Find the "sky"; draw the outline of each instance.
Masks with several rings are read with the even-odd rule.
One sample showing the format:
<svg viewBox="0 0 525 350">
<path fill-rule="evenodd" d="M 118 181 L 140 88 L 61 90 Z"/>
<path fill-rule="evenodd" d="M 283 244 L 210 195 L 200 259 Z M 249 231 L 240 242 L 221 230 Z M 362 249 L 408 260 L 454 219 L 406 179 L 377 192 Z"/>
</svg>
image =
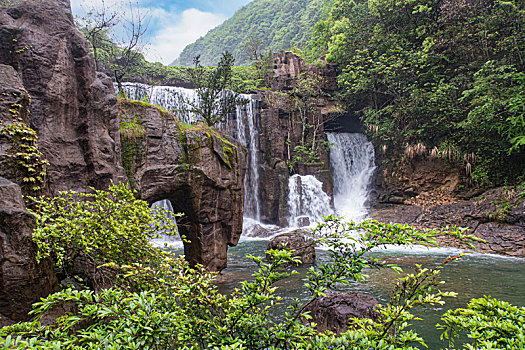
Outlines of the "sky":
<svg viewBox="0 0 525 350">
<path fill-rule="evenodd" d="M 158 61 L 168 65 L 175 60 L 186 46 L 204 35 L 210 30 L 221 24 L 243 6 L 252 0 L 157 0 L 130 0 L 138 3 L 142 13 L 148 14 L 149 20 L 148 30 L 144 38 L 145 49 L 144 54 L 149 61 Z M 84 16 L 91 8 L 100 8 L 103 1 L 107 8 L 123 9 L 129 0 L 71 0 L 72 11 L 75 16 Z"/>
</svg>

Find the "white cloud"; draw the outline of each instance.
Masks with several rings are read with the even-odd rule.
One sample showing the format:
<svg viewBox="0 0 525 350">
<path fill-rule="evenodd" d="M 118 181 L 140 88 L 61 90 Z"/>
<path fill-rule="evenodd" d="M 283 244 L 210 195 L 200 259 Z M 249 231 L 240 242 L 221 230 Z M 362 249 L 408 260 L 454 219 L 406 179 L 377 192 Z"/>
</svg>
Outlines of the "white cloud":
<svg viewBox="0 0 525 350">
<path fill-rule="evenodd" d="M 142 15 L 147 17 L 148 30 L 141 42 L 145 45 L 145 56 L 150 61 L 159 61 L 165 64 L 173 62 L 187 45 L 193 42 L 226 20 L 226 15 L 202 11 L 195 8 L 187 9 L 181 12 L 175 8 L 163 8 L 156 6 L 147 6 L 155 2 L 147 0 L 131 0 L 133 4 L 139 4 L 140 8 L 135 8 Z M 71 0 L 73 14 L 83 16 L 89 10 L 93 8 L 99 9 L 105 7 L 110 13 L 117 11 L 123 20 L 118 26 L 113 29 L 113 35 L 117 41 L 126 36 L 126 20 L 131 19 L 131 12 L 129 11 L 128 0 Z"/>
<path fill-rule="evenodd" d="M 158 28 L 150 40 L 146 54 L 147 59 L 151 61 L 159 61 L 165 64 L 169 64 L 179 56 L 185 46 L 193 42 L 205 34 L 210 30 L 222 23 L 226 18 L 224 15 L 205 12 L 192 8 L 184 11 L 180 14 L 169 13 L 154 12 L 153 21 L 160 20 Z"/>
</svg>

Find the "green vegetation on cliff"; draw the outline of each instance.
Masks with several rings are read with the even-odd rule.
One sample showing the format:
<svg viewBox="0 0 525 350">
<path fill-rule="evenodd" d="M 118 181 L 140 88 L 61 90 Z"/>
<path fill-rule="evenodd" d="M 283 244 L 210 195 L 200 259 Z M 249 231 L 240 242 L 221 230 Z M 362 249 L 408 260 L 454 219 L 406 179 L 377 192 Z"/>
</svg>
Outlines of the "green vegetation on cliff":
<svg viewBox="0 0 525 350">
<path fill-rule="evenodd" d="M 455 0 L 418 0 L 414 1 L 364 0 L 351 1 L 335 0 L 327 17 L 316 25 L 313 43 L 310 48 L 312 59 L 327 53 L 327 60 L 339 63 L 342 72 L 339 77 L 342 97 L 348 110 L 363 119 L 377 147 L 392 167 L 402 158 L 442 157 L 457 166 L 464 167 L 466 176 L 475 183 L 491 185 L 512 182 L 524 178 L 525 150 L 525 10 L 523 1 Z"/>
<path fill-rule="evenodd" d="M 247 65 L 253 61 L 250 57 L 255 50 L 263 53 L 269 50 L 277 51 L 282 50 L 287 50 L 295 46 L 300 47 L 304 46 L 309 42 L 312 29 L 317 21 L 321 18 L 323 6 L 328 0 L 255 0 L 235 13 L 233 17 L 204 36 L 186 47 L 179 57 L 173 64 L 178 65 L 191 66 L 194 57 L 200 55 L 202 65 L 212 65 L 219 61 L 221 53 L 227 50 L 233 53 L 237 65 Z"/>
</svg>

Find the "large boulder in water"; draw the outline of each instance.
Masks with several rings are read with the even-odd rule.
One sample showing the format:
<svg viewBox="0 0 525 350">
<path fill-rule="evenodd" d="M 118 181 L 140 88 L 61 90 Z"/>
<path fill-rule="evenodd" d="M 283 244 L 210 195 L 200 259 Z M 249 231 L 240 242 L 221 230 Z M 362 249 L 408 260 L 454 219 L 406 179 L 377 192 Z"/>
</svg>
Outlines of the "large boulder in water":
<svg viewBox="0 0 525 350">
<path fill-rule="evenodd" d="M 118 116 L 116 112 L 116 99 L 111 80 L 103 75 L 97 75 L 93 58 L 86 40 L 75 27 L 69 1 L 65 0 L 26 0 L 0 9 L 0 64 L 12 66 L 20 75 L 23 86 L 32 98 L 29 125 L 38 133 L 40 150 L 49 162 L 47 179 L 50 192 L 54 194 L 62 190 L 76 190 L 85 191 L 91 186 L 98 188 L 107 188 L 111 182 L 125 181 L 124 171 L 120 165 L 120 146 L 118 130 Z"/>
<path fill-rule="evenodd" d="M 180 234 L 186 237 L 191 242 L 184 245 L 186 258 L 193 264 L 201 264 L 214 271 L 219 271 L 227 267 L 227 248 L 238 243 L 242 230 L 244 199 L 244 178 L 246 170 L 246 151 L 241 145 L 226 138 L 217 131 L 202 124 L 184 126 L 170 113 L 143 102 L 121 100 L 120 107 L 122 120 L 121 130 L 123 162 L 131 184 L 139 192 L 140 198 L 151 203 L 165 199 L 171 200 L 174 211 L 184 214 L 177 221 Z"/>
<path fill-rule="evenodd" d="M 343 292 L 331 291 L 326 293 L 326 296 L 320 297 L 309 306 L 306 311 L 309 311 L 312 319 L 308 321 L 317 323 L 317 331 L 322 332 L 329 330 L 338 333 L 345 333 L 349 328 L 349 322 L 350 318 L 366 318 L 377 319 L 378 314 L 373 309 L 379 303 L 374 297 L 358 292 Z"/>
<path fill-rule="evenodd" d="M 310 237 L 310 231 L 298 229 L 288 233 L 281 234 L 273 238 L 269 243 L 267 247 L 268 250 L 274 249 L 275 250 L 284 250 L 284 249 L 293 251 L 293 256 L 299 259 L 303 264 L 314 264 L 316 255 L 315 250 L 315 245 Z"/>
</svg>

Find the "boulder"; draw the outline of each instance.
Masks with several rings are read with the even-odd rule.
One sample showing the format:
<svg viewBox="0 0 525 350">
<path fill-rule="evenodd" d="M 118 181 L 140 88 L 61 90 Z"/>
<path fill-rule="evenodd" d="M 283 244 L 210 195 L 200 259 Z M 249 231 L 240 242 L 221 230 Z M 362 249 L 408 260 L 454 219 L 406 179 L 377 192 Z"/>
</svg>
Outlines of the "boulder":
<svg viewBox="0 0 525 350">
<path fill-rule="evenodd" d="M 315 301 L 306 309 L 313 318 L 307 322 L 313 322 L 317 324 L 317 332 L 323 332 L 329 330 L 339 334 L 346 332 L 349 328 L 349 322 L 350 318 L 366 318 L 377 319 L 378 315 L 373 309 L 378 303 L 377 299 L 371 296 L 358 292 L 343 292 L 331 291 L 326 293 L 326 296 L 319 298 Z"/>
<path fill-rule="evenodd" d="M 201 264 L 214 271 L 219 271 L 227 267 L 227 248 L 237 244 L 242 232 L 244 197 L 244 178 L 246 170 L 246 151 L 241 145 L 224 137 L 221 133 L 202 124 L 186 127 L 181 125 L 172 114 L 142 102 L 136 101 L 121 101 L 120 108 L 122 120 L 121 127 L 123 162 L 130 182 L 139 193 L 140 198 L 150 203 L 169 198 L 175 211 L 185 215 L 177 220 L 180 234 L 185 236 L 191 242 L 184 245 L 186 258 L 193 264 Z"/>
<path fill-rule="evenodd" d="M 0 317 L 0 319 L 8 319 L 14 321 L 28 320 L 28 312 L 32 309 L 32 304 L 51 293 L 57 290 L 58 285 L 50 259 L 45 259 L 37 264 L 36 257 L 36 247 L 32 238 L 32 233 L 35 227 L 35 217 L 25 210 L 20 187 L 7 179 L 0 178 L 0 313 L 5 317 Z"/>
<path fill-rule="evenodd" d="M 48 168 L 48 189 L 52 195 L 62 190 L 73 190 L 86 191 L 91 186 L 98 188 L 107 188 L 112 181 L 117 182 L 126 180 L 121 166 L 116 99 L 111 80 L 103 75 L 97 75 L 93 59 L 87 42 L 75 27 L 68 0 L 27 0 L 0 10 L 0 64 L 10 65 L 18 72 L 23 86 L 31 97 L 31 112 L 29 116 L 29 124 L 38 133 L 40 149 L 50 164 Z"/>
<path fill-rule="evenodd" d="M 273 238 L 269 243 L 267 247 L 268 250 L 274 249 L 279 250 L 285 249 L 294 251 L 293 256 L 298 257 L 303 264 L 314 264 L 316 255 L 315 250 L 315 245 L 309 237 L 310 232 L 305 230 L 300 229 L 287 233 L 281 234 Z"/>
</svg>

